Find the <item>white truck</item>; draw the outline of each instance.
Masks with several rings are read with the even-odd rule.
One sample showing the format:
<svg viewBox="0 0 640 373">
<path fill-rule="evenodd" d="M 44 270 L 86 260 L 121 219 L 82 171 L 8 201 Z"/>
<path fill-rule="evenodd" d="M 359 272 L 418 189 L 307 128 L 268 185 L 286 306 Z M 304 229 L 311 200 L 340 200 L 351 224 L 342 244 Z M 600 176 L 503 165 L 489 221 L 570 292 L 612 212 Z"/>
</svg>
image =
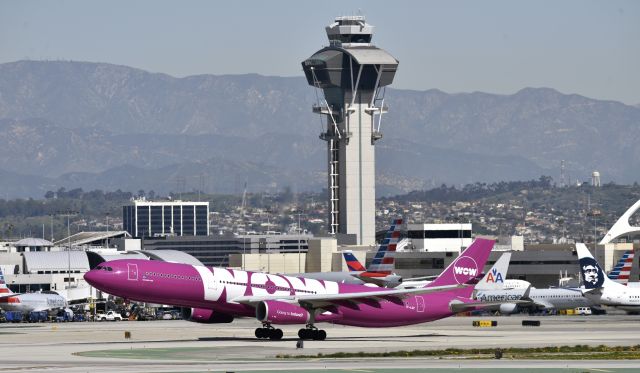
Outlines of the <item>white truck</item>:
<svg viewBox="0 0 640 373">
<path fill-rule="evenodd" d="M 95 319 L 97 321 L 121 321 L 123 320 L 122 316 L 118 313 L 114 311 L 109 311 L 106 313 L 102 313 L 96 314 Z"/>
</svg>

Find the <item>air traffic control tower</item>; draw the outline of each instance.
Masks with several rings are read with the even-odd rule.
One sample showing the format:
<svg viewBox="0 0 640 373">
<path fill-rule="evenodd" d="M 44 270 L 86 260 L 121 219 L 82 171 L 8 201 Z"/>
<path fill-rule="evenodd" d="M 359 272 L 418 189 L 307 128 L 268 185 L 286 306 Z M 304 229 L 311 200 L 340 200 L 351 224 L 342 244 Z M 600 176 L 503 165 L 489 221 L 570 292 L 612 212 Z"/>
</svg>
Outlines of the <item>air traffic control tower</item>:
<svg viewBox="0 0 640 373">
<path fill-rule="evenodd" d="M 326 125 L 319 137 L 327 142 L 328 156 L 329 234 L 356 234 L 358 245 L 375 245 L 375 144 L 382 136 L 380 129 L 382 117 L 386 110 L 384 103 L 384 87 L 392 83 L 399 62 L 387 52 L 371 44 L 373 26 L 366 23 L 363 16 L 336 17 L 334 23 L 326 27 L 329 46 L 318 51 L 302 63 L 308 84 L 323 91 L 323 95 L 313 107 L 313 112 L 327 116 Z"/>
</svg>

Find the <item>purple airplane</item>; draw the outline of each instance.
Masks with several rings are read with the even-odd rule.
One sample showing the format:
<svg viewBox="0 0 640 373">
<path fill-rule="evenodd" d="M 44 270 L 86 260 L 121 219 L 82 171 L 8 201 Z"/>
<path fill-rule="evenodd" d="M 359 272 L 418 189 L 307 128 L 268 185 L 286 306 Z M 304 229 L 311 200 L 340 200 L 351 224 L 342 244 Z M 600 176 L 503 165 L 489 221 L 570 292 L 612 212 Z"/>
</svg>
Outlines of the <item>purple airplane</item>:
<svg viewBox="0 0 640 373">
<path fill-rule="evenodd" d="M 104 292 L 131 300 L 173 305 L 187 308 L 186 317 L 192 321 L 207 323 L 229 323 L 236 317 L 255 317 L 264 326 L 255 330 L 256 338 L 282 339 L 282 329 L 275 329 L 272 325 L 298 324 L 306 326 L 297 333 L 301 339 L 325 340 L 326 332 L 315 327 L 315 323 L 324 322 L 364 327 L 387 327 L 408 325 L 432 321 L 448 317 L 460 312 L 496 303 L 476 302 L 471 299 L 473 288 L 470 284 L 482 270 L 494 245 L 494 241 L 478 238 L 432 282 L 424 287 L 409 289 L 390 289 L 263 273 L 156 261 L 129 259 L 116 260 L 103 263 L 86 273 L 84 277 L 89 284 Z"/>
</svg>

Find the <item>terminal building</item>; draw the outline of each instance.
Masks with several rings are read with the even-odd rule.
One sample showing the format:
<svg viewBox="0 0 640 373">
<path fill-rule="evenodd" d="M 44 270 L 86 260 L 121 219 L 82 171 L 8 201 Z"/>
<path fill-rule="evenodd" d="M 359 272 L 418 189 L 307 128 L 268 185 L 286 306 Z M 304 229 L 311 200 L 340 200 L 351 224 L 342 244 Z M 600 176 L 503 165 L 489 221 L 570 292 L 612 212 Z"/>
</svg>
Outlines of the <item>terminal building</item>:
<svg viewBox="0 0 640 373">
<path fill-rule="evenodd" d="M 305 234 L 295 235 L 271 235 L 249 234 L 225 237 L 201 236 L 166 237 L 146 238 L 140 241 L 141 248 L 148 251 L 157 250 L 176 250 L 189 254 L 208 266 L 223 267 L 229 266 L 229 255 L 234 254 L 261 254 L 265 255 L 269 253 L 306 253 L 308 249 L 308 241 L 312 236 Z"/>
<path fill-rule="evenodd" d="M 437 252 L 459 252 L 469 246 L 472 242 L 472 223 L 450 223 L 448 224 L 407 224 L 407 237 L 411 240 L 413 247 L 416 251 Z"/>
<path fill-rule="evenodd" d="M 144 199 L 133 200 L 131 205 L 123 206 L 123 229 L 127 231 L 131 236 L 136 238 L 145 237 L 188 236 L 209 236 L 209 202 L 203 202 L 171 201 L 148 201 Z"/>
</svg>

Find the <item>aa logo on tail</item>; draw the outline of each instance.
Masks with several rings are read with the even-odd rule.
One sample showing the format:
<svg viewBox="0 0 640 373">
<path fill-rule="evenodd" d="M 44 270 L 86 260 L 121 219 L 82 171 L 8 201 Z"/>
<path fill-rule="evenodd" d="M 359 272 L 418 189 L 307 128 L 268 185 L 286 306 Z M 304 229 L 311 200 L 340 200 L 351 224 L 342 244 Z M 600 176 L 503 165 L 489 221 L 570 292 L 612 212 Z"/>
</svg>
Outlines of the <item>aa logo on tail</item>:
<svg viewBox="0 0 640 373">
<path fill-rule="evenodd" d="M 495 268 L 493 268 L 487 275 L 486 283 L 504 283 L 504 280 L 502 274 Z"/>
</svg>

